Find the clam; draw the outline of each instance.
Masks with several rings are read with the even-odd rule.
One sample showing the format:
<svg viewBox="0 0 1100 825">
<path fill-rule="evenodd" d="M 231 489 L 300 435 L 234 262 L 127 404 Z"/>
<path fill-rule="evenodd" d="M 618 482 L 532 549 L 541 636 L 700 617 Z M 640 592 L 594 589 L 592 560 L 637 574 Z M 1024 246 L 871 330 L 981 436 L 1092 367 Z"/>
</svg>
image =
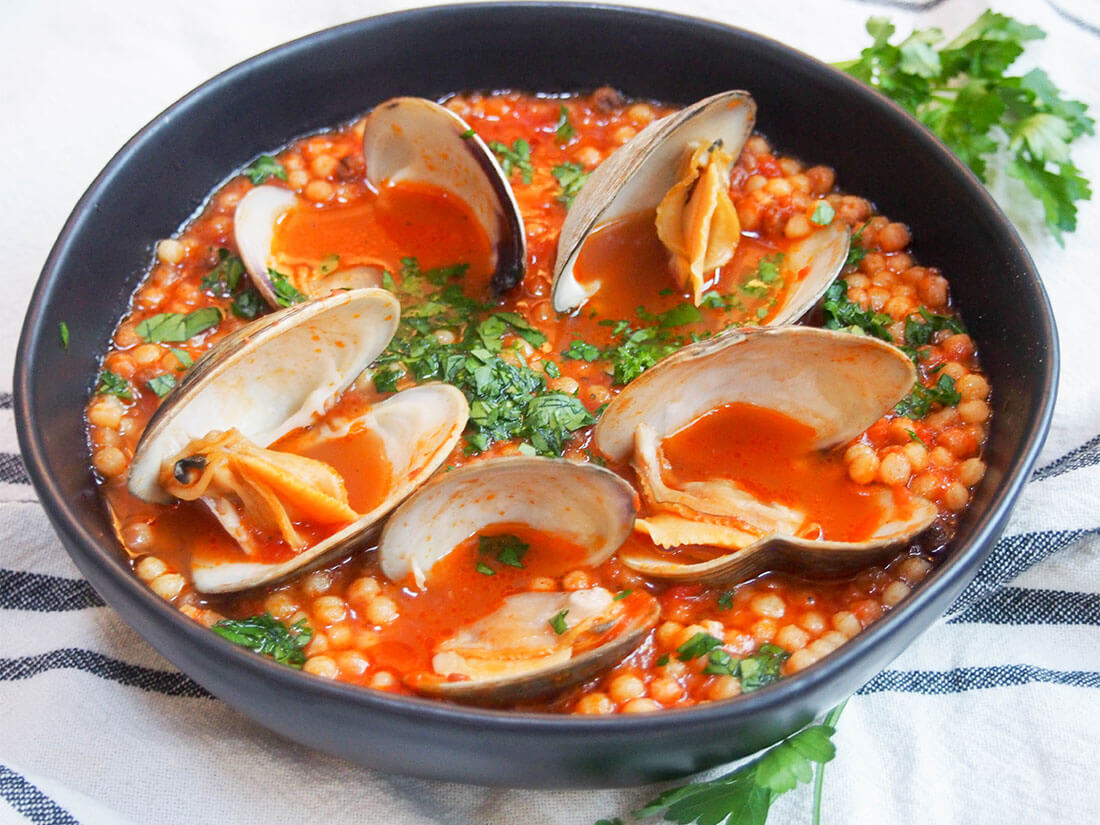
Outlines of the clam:
<svg viewBox="0 0 1100 825">
<path fill-rule="evenodd" d="M 618 219 L 662 207 L 657 221 L 667 247 L 676 235 L 673 269 L 686 270 L 691 281 L 699 275 L 699 255 L 690 255 L 679 233 L 685 223 L 696 222 L 704 240 L 703 247 L 725 245 L 730 256 L 741 232 L 734 210 L 731 216 L 727 191 L 724 204 L 717 199 L 723 181 L 728 191 L 729 166 L 738 156 L 754 125 L 756 105 L 750 95 L 743 91 L 730 91 L 709 97 L 652 123 L 605 159 L 591 174 L 569 208 L 560 236 L 552 290 L 553 305 L 558 312 L 572 312 L 590 296 L 588 290 L 576 279 L 573 269 L 584 243 L 592 232 Z M 724 262 L 717 252 L 704 249 L 703 257 L 710 270 Z M 705 204 L 691 201 L 690 194 L 709 195 Z"/>
<path fill-rule="evenodd" d="M 452 193 L 468 205 L 488 237 L 493 257 L 492 289 L 499 295 L 513 288 L 522 280 L 526 265 L 526 238 L 521 214 L 510 185 L 492 152 L 461 117 L 443 106 L 424 98 L 398 97 L 377 105 L 366 120 L 363 144 L 368 181 L 377 188 L 404 182 L 426 183 Z"/>
<path fill-rule="evenodd" d="M 377 189 L 406 182 L 426 184 L 448 192 L 468 205 L 490 242 L 492 271 L 491 286 L 498 295 L 508 291 L 521 281 L 526 267 L 526 241 L 522 218 L 513 193 L 492 152 L 459 116 L 439 104 L 421 98 L 401 97 L 379 104 L 366 119 L 363 142 L 367 181 Z M 247 273 L 267 302 L 275 308 L 288 305 L 271 266 L 271 250 L 276 224 L 284 213 L 300 204 L 295 192 L 270 184 L 251 189 L 239 202 L 234 215 L 235 239 Z M 294 288 L 310 297 L 320 297 L 336 289 L 380 286 L 385 265 L 380 262 L 328 272 L 323 265 L 314 277 L 304 282 L 290 281 Z"/>
<path fill-rule="evenodd" d="M 398 301 L 384 289 L 361 289 L 341 292 L 268 315 L 231 334 L 204 355 L 164 400 L 139 440 L 127 482 L 131 493 L 147 501 L 169 504 L 178 499 L 201 500 L 240 547 L 239 557 L 192 555 L 191 574 L 195 587 L 202 592 L 230 592 L 269 582 L 364 541 L 376 532 L 381 519 L 437 469 L 457 443 L 468 417 L 467 403 L 462 393 L 450 385 L 426 384 L 400 392 L 366 409 L 339 415 L 330 411 L 334 402 L 385 348 L 396 329 L 400 311 Z M 367 439 L 372 446 L 372 472 L 390 479 L 362 513 L 352 508 L 343 478 L 329 463 L 300 453 L 340 439 Z M 260 546 L 274 536 L 291 550 L 271 555 Z M 318 532 L 303 531 L 302 524 L 324 527 Z"/>
<path fill-rule="evenodd" d="M 670 254 L 669 269 L 680 287 L 689 290 L 698 306 L 705 288 L 705 276 L 731 259 L 740 239 L 740 224 L 729 194 L 729 170 L 754 128 L 756 104 L 745 91 L 731 91 L 715 95 L 650 124 L 602 162 L 592 173 L 570 207 L 560 235 L 552 289 L 553 306 L 559 312 L 573 312 L 598 288 L 598 284 L 582 285 L 573 271 L 585 242 L 596 231 L 620 219 L 653 211 L 659 238 Z M 841 222 L 835 221 L 792 245 L 782 260 L 781 273 L 788 286 L 784 303 L 767 324 L 777 326 L 797 320 L 814 306 L 842 269 L 848 254 L 850 232 Z"/>
<path fill-rule="evenodd" d="M 593 446 L 612 460 L 633 464 L 647 512 L 635 525 L 659 547 L 683 549 L 674 557 L 630 543 L 618 552 L 622 563 L 646 575 L 667 580 L 727 583 L 752 577 L 767 569 L 786 569 L 809 575 L 828 575 L 861 568 L 882 560 L 898 545 L 926 529 L 938 513 L 934 504 L 920 497 L 873 486 L 866 491 L 877 506 L 876 521 L 859 541 L 822 539 L 820 529 L 796 503 L 767 500 L 751 485 L 720 477 L 682 482 L 667 480 L 662 442 L 712 412 L 731 405 L 748 405 L 778 414 L 810 432 L 809 448 L 822 452 L 858 436 L 907 394 L 917 377 L 911 360 L 897 348 L 873 338 L 805 327 L 732 330 L 680 350 L 639 377 L 611 402 L 593 432 Z M 696 554 L 696 547 L 713 549 Z"/>
<path fill-rule="evenodd" d="M 240 199 L 234 214 L 234 229 L 235 241 L 245 268 L 252 282 L 269 305 L 276 308 L 287 306 L 290 301 L 281 294 L 271 259 L 271 249 L 277 223 L 284 213 L 297 206 L 299 197 L 292 190 L 270 185 L 261 185 L 251 190 Z M 379 265 L 348 267 L 329 272 L 323 264 L 313 277 L 305 281 L 293 281 L 290 286 L 309 297 L 322 297 L 336 290 L 376 287 L 382 285 L 383 267 Z"/>
<path fill-rule="evenodd" d="M 496 525 L 521 525 L 562 539 L 584 551 L 580 567 L 596 566 L 609 559 L 631 532 L 635 514 L 633 489 L 617 475 L 596 465 L 544 458 L 513 457 L 490 460 L 443 474 L 415 494 L 393 513 L 380 537 L 379 553 L 382 572 L 391 579 L 430 592 L 433 567 L 470 537 Z M 584 680 L 621 658 L 639 644 L 658 619 L 659 607 L 655 599 L 639 591 L 618 599 L 605 589 L 598 587 L 569 592 L 522 592 L 509 595 L 493 612 L 458 630 L 433 651 L 433 674 L 422 674 L 412 685 L 421 692 L 456 699 L 489 702 L 509 701 L 553 691 Z"/>
</svg>

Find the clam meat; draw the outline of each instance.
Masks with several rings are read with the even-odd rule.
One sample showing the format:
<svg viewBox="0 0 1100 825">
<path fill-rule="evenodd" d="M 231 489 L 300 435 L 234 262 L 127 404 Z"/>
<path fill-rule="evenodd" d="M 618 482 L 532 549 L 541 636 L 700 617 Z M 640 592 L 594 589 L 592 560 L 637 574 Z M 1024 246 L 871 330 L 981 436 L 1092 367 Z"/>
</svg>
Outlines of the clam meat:
<svg viewBox="0 0 1100 825">
<path fill-rule="evenodd" d="M 191 574 L 196 590 L 226 593 L 269 582 L 370 538 L 382 518 L 433 473 L 456 445 L 469 414 L 465 396 L 451 385 L 425 383 L 363 408 L 342 409 L 336 401 L 387 345 L 397 326 L 400 306 L 391 294 L 381 289 L 360 289 L 337 293 L 269 315 L 238 330 L 207 352 L 168 396 L 143 433 L 132 463 L 128 487 L 138 497 L 153 502 L 201 501 L 233 540 L 236 552 L 192 553 Z"/>
<path fill-rule="evenodd" d="M 922 497 L 880 486 L 848 491 L 849 504 L 835 494 L 828 507 L 814 507 L 815 488 L 825 483 L 827 451 L 858 436 L 902 399 L 916 381 L 913 363 L 899 350 L 876 339 L 805 327 L 733 330 L 682 349 L 641 376 L 612 401 L 593 432 L 594 447 L 615 461 L 631 463 L 637 477 L 644 510 L 634 526 L 654 544 L 674 552 L 656 554 L 642 542 L 626 544 L 618 554 L 624 564 L 651 577 L 675 580 L 731 582 L 777 568 L 833 574 L 871 564 L 926 528 L 936 516 L 936 506 Z M 704 428 L 670 461 L 669 447 L 698 427 Z M 754 476 L 752 456 L 758 465 L 781 466 L 781 476 Z"/>
</svg>

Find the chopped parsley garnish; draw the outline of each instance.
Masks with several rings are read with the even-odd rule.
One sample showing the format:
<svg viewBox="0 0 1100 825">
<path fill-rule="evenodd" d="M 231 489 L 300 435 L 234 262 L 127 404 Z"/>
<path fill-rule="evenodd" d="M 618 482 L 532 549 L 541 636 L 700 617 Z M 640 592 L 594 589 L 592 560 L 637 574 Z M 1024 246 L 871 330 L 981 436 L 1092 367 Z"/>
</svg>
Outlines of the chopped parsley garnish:
<svg viewBox="0 0 1100 825">
<path fill-rule="evenodd" d="M 835 216 L 835 211 L 831 205 L 825 200 L 819 200 L 809 220 L 813 223 L 819 226 L 826 226 L 831 223 Z"/>
<path fill-rule="evenodd" d="M 283 622 L 276 620 L 269 612 L 241 620 L 225 619 L 214 625 L 212 630 L 229 641 L 271 658 L 277 662 L 300 670 L 306 660 L 304 649 L 314 634 L 304 618 L 288 628 Z"/>
<path fill-rule="evenodd" d="M 475 136 L 475 130 L 471 127 L 460 133 L 460 137 L 464 139 L 469 139 Z"/>
<path fill-rule="evenodd" d="M 64 320 L 58 323 L 58 328 L 60 343 L 64 350 L 69 350 L 70 334 L 68 326 Z"/>
<path fill-rule="evenodd" d="M 920 444 L 926 447 L 928 446 L 920 437 L 915 431 L 911 429 L 907 429 L 906 431 L 908 435 L 911 442 L 915 442 Z"/>
<path fill-rule="evenodd" d="M 823 307 L 825 320 L 824 326 L 829 329 L 837 329 L 851 331 L 858 330 L 868 335 L 893 343 L 893 338 L 887 327 L 894 322 L 890 315 L 862 309 L 859 304 L 849 300 L 847 296 L 847 283 L 843 278 L 839 278 L 826 290 Z"/>
<path fill-rule="evenodd" d="M 523 569 L 522 559 L 531 547 L 513 534 L 503 534 L 499 535 L 478 537 L 479 552 L 493 556 L 502 564 L 516 568 Z"/>
<path fill-rule="evenodd" d="M 783 253 L 778 253 L 762 258 L 759 262 L 756 271 L 756 278 L 766 284 L 774 284 L 777 282 L 781 283 L 780 272 L 780 266 L 784 258 Z"/>
<path fill-rule="evenodd" d="M 125 400 L 132 400 L 132 390 L 129 381 L 110 370 L 104 369 L 99 374 L 95 391 L 98 394 L 113 395 Z"/>
<path fill-rule="evenodd" d="M 220 297 L 227 297 L 233 294 L 237 289 L 245 272 L 244 265 L 240 258 L 231 254 L 226 248 L 219 248 L 217 254 L 219 258 L 218 264 L 208 273 L 202 277 L 200 285 L 203 290 Z"/>
<path fill-rule="evenodd" d="M 896 405 L 895 412 L 902 416 L 919 419 L 928 414 L 934 402 L 945 406 L 956 406 L 961 400 L 961 394 L 956 390 L 954 379 L 949 375 L 941 374 L 936 384 L 931 387 L 927 387 L 918 382 L 908 396 Z"/>
<path fill-rule="evenodd" d="M 189 353 L 182 349 L 174 347 L 170 349 L 171 352 L 181 364 L 181 369 L 186 369 L 193 365 L 194 361 L 193 357 Z"/>
<path fill-rule="evenodd" d="M 469 264 L 463 263 L 425 270 L 421 269 L 418 259 L 414 257 L 403 257 L 400 273 L 403 287 L 406 292 L 414 293 L 418 288 L 411 279 L 423 278 L 431 285 L 443 287 L 451 280 L 462 278 L 469 269 Z M 392 291 L 391 286 L 385 287 Z"/>
<path fill-rule="evenodd" d="M 483 562 L 478 561 L 475 566 L 475 569 L 478 573 L 489 576 L 495 575 L 493 568 Z"/>
<path fill-rule="evenodd" d="M 564 105 L 560 105 L 560 116 L 555 128 L 555 137 L 558 143 L 566 143 L 577 133 L 569 119 L 568 111 Z"/>
<path fill-rule="evenodd" d="M 656 661 L 656 666 L 664 666 L 668 664 L 670 660 L 670 656 L 666 653 L 659 657 Z"/>
<path fill-rule="evenodd" d="M 599 348 L 580 339 L 576 339 L 570 345 L 562 354 L 565 358 L 573 360 L 583 360 L 587 362 L 591 362 L 597 360 L 602 357 L 602 353 Z"/>
<path fill-rule="evenodd" d="M 751 656 L 741 659 L 738 664 L 738 673 L 741 683 L 742 692 L 747 693 L 773 683 L 781 679 L 781 668 L 784 662 L 790 657 L 790 653 L 779 646 L 770 643 L 766 643 L 761 645 L 757 652 Z"/>
<path fill-rule="evenodd" d="M 930 344 L 934 334 L 945 329 L 955 333 L 964 333 L 964 326 L 956 319 L 948 316 L 933 314 L 921 306 L 920 311 L 921 319 L 907 318 L 904 333 L 905 342 L 909 347 L 916 348 Z"/>
<path fill-rule="evenodd" d="M 719 610 L 724 611 L 732 609 L 734 592 L 732 591 L 725 591 L 718 595 L 717 602 Z"/>
<path fill-rule="evenodd" d="M 547 621 L 557 635 L 563 635 L 568 629 L 565 619 L 569 611 L 568 609 L 561 610 Z"/>
<path fill-rule="evenodd" d="M 590 173 L 584 171 L 584 167 L 580 163 L 568 162 L 552 167 L 551 172 L 559 184 L 561 191 L 555 198 L 568 209 L 571 205 L 574 198 L 586 181 Z"/>
<path fill-rule="evenodd" d="M 866 256 L 867 250 L 862 244 L 862 234 L 869 224 L 871 220 L 867 220 L 856 232 L 851 235 L 848 254 L 845 263 L 845 267 L 857 267 Z"/>
<path fill-rule="evenodd" d="M 264 300 L 256 288 L 250 286 L 235 296 L 230 305 L 231 312 L 237 317 L 248 320 L 253 319 L 263 312 L 265 307 Z"/>
<path fill-rule="evenodd" d="M 160 374 L 151 379 L 147 382 L 147 386 L 159 397 L 163 397 L 176 385 L 176 381 L 175 377 L 169 374 Z"/>
<path fill-rule="evenodd" d="M 534 171 L 531 161 L 531 150 L 530 145 L 525 139 L 519 138 L 514 141 L 511 147 L 498 141 L 489 141 L 488 146 L 496 155 L 506 177 L 511 178 L 513 171 L 519 170 L 523 183 L 527 184 L 531 183 Z"/>
<path fill-rule="evenodd" d="M 886 17 L 870 17 L 865 25 L 874 42 L 857 59 L 836 65 L 901 104 L 933 131 L 986 183 L 1005 174 L 1021 181 L 1044 209 L 1046 225 L 1061 244 L 1062 233 L 1076 230 L 1076 202 L 1091 198 L 1089 182 L 1071 160 L 1070 147 L 1079 137 L 1094 134 L 1094 124 L 1084 103 L 1063 98 L 1044 70 L 1036 68 L 1023 75 L 1009 75 L 1008 70 L 1023 53 L 1028 42 L 1046 37 L 1041 29 L 987 9 L 957 37 L 941 46 L 943 35 L 939 29 L 916 30 L 895 45 L 889 42 L 896 29 Z"/>
<path fill-rule="evenodd" d="M 145 341 L 151 343 L 161 342 L 180 343 L 187 341 L 196 335 L 218 325 L 221 319 L 221 313 L 216 307 L 205 307 L 186 314 L 176 313 L 160 313 L 142 321 L 136 327 L 137 334 Z"/>
<path fill-rule="evenodd" d="M 656 316 L 659 327 L 671 327 L 687 325 L 702 320 L 702 315 L 698 308 L 690 302 L 683 302 L 673 308 Z"/>
<path fill-rule="evenodd" d="M 704 632 L 700 631 L 695 634 L 686 642 L 677 648 L 677 657 L 682 661 L 688 661 L 705 655 L 722 644 L 722 640 Z"/>
<path fill-rule="evenodd" d="M 288 276 L 269 267 L 268 275 L 276 301 L 280 306 L 287 307 L 307 301 L 307 296 L 296 288 L 289 280 Z"/>
<path fill-rule="evenodd" d="M 714 649 L 708 655 L 708 661 L 706 666 L 703 671 L 705 674 L 716 675 L 723 675 L 736 676 L 738 672 L 738 660 L 734 659 L 729 653 L 721 649 Z"/>
<path fill-rule="evenodd" d="M 242 170 L 242 174 L 248 177 L 253 185 L 260 185 L 273 176 L 285 181 L 287 177 L 286 171 L 280 162 L 270 155 L 262 155 L 248 167 Z"/>
<path fill-rule="evenodd" d="M 460 283 L 447 283 L 441 290 L 435 287 L 465 273 L 466 265 L 421 271 L 413 258 L 404 260 L 401 283 L 394 286 L 404 305 L 398 331 L 376 364 L 373 382 L 379 392 L 394 392 L 398 379 L 407 375 L 418 382 L 440 379 L 461 389 L 471 405 L 466 438 L 466 453 L 480 453 L 496 442 L 516 439 L 526 442 L 520 449 L 529 454 L 560 456 L 573 432 L 595 421 L 579 399 L 559 392 L 548 392 L 546 383 L 550 368 L 536 370 L 517 362 L 506 350 L 520 343 L 507 344 L 507 337 L 513 335 L 535 348 L 544 345 L 547 338 L 521 315 L 509 312 L 489 312 L 492 307 L 466 297 Z M 441 343 L 432 333 L 445 330 L 453 336 L 453 343 Z"/>
<path fill-rule="evenodd" d="M 553 360 L 547 360 L 543 362 L 544 372 L 551 378 L 557 378 L 561 376 L 560 368 L 558 366 Z"/>
<path fill-rule="evenodd" d="M 625 599 L 633 593 L 633 589 L 629 589 L 618 592 L 612 601 L 620 601 Z"/>
</svg>

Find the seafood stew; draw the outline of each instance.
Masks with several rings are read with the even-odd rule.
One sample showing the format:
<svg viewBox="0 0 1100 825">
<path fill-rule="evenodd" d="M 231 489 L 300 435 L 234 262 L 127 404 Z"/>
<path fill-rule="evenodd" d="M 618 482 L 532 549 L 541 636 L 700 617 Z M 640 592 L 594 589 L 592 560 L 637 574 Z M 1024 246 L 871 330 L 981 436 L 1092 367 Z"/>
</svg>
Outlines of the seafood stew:
<svg viewBox="0 0 1100 825">
<path fill-rule="evenodd" d="M 602 213 L 596 168 L 672 109 L 600 90 L 585 96 L 456 95 L 444 107 L 470 125 L 457 138 L 492 151 L 521 215 L 526 271 L 515 287 L 516 221 L 492 221 L 451 187 L 389 176 L 374 185 L 362 145 L 373 117 L 295 143 L 228 182 L 183 233 L 158 245 L 156 264 L 116 332 L 87 411 L 93 464 L 135 573 L 192 618 L 240 641 L 259 631 L 305 671 L 389 691 L 448 695 L 431 687 L 483 685 L 452 698 L 575 713 L 645 712 L 735 696 L 804 669 L 895 606 L 937 561 L 984 470 L 989 388 L 940 273 L 912 259 L 907 228 L 876 213 L 867 200 L 837 191 L 832 170 L 780 155 L 760 134 L 680 149 L 670 187 L 656 203 L 591 226 L 573 261 L 571 300 L 559 305 L 562 224 L 569 214 Z M 298 329 L 266 306 L 384 313 L 395 295 L 401 306 L 387 341 L 359 355 L 305 420 L 244 428 L 218 399 L 214 411 L 252 445 L 196 432 L 156 458 L 154 474 L 172 501 L 134 489 L 133 470 L 161 398 L 186 419 L 189 373 L 226 361 L 200 355 L 254 318 L 271 320 L 275 343 Z M 514 513 L 486 512 L 433 558 L 390 575 L 388 559 L 403 555 L 398 516 L 463 474 L 495 472 L 501 461 L 518 475 L 505 489 L 532 488 Z M 848 412 L 862 392 L 865 358 L 882 358 L 892 377 L 852 425 L 783 402 L 800 395 L 780 388 L 794 365 L 835 365 L 850 357 L 857 374 L 826 381 L 810 366 L 800 384 Z M 708 395 L 673 429 L 629 427 L 602 447 L 618 408 L 654 404 L 659 418 L 682 400 L 675 391 L 645 392 L 666 371 L 701 371 L 713 360 L 747 381 L 669 380 L 686 397 L 702 387 Z M 397 447 L 426 440 L 436 445 L 420 475 L 436 477 L 382 522 L 410 492 L 372 473 L 352 478 L 364 463 L 393 477 Z M 572 497 L 609 506 L 594 516 L 612 549 L 591 555 L 592 536 L 562 536 Z M 704 452 L 707 429 L 752 428 L 745 450 L 781 457 L 760 477 L 729 441 Z M 845 498 L 846 523 L 834 528 L 807 501 L 790 498 L 799 466 L 823 461 L 809 486 L 831 515 Z M 809 283 L 821 322 L 837 331 L 806 334 L 785 327 L 784 309 L 801 307 Z M 285 346 L 311 375 L 331 362 L 327 321 L 312 333 L 326 344 Z M 415 391 L 447 393 L 450 413 L 429 422 L 438 400 L 387 417 L 380 408 Z M 584 478 L 552 490 L 557 456 L 587 465 Z M 336 470 L 322 479 L 316 466 L 282 467 L 289 440 L 315 445 L 289 451 Z M 376 510 L 350 546 L 317 547 Z M 258 241 L 241 227 L 266 210 L 268 226 Z M 487 175 L 500 215 L 509 215 L 510 202 Z M 761 348 L 793 353 L 784 361 L 748 357 Z M 501 689 L 534 672 L 544 677 L 537 686 Z M 261 581 L 225 570 L 263 565 Z M 177 493 L 208 481 L 198 502 Z M 250 376 L 243 390 L 218 397 L 250 398 L 255 390 Z M 760 570 L 724 563 L 751 554 Z M 745 385 L 744 399 L 710 391 Z M 806 553 L 837 544 L 821 563 Z M 446 509 L 412 525 L 449 519 Z"/>
</svg>

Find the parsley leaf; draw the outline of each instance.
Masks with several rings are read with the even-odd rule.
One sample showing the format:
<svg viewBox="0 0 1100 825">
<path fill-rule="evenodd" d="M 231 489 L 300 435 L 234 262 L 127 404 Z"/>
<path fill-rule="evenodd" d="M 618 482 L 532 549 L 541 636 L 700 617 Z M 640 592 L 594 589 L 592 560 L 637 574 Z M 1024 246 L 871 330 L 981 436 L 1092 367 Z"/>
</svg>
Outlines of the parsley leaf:
<svg viewBox="0 0 1100 825">
<path fill-rule="evenodd" d="M 741 659 L 738 664 L 738 675 L 741 681 L 742 692 L 747 693 L 773 683 L 781 678 L 781 668 L 784 662 L 790 657 L 790 653 L 777 645 L 766 643 L 761 645 L 757 652 L 751 656 Z"/>
<path fill-rule="evenodd" d="M 131 386 L 127 380 L 110 370 L 104 369 L 99 374 L 95 391 L 96 394 L 114 395 L 124 400 L 131 400 L 133 396 Z"/>
<path fill-rule="evenodd" d="M 479 552 L 494 556 L 502 564 L 516 568 L 523 569 L 522 559 L 529 549 L 529 545 L 521 540 L 516 536 L 511 534 L 478 536 Z"/>
<path fill-rule="evenodd" d="M 478 561 L 475 566 L 475 569 L 478 573 L 489 576 L 495 575 L 495 570 L 491 567 L 483 562 Z"/>
<path fill-rule="evenodd" d="M 591 362 L 599 359 L 602 354 L 599 348 L 582 340 L 578 339 L 572 342 L 569 347 L 562 354 L 565 358 L 573 360 L 583 360 L 587 362 Z"/>
<path fill-rule="evenodd" d="M 203 290 L 220 297 L 227 297 L 235 292 L 245 272 L 244 265 L 240 258 L 231 254 L 226 248 L 219 248 L 217 253 L 219 258 L 218 264 L 208 273 L 202 277 L 200 285 Z"/>
<path fill-rule="evenodd" d="M 306 661 L 304 649 L 314 634 L 304 618 L 289 628 L 282 622 L 277 620 L 268 612 L 241 620 L 225 619 L 215 624 L 212 629 L 215 633 L 232 642 L 273 659 L 277 662 L 300 670 Z"/>
<path fill-rule="evenodd" d="M 59 340 L 61 345 L 64 350 L 69 350 L 70 334 L 68 326 L 65 321 L 61 321 L 58 325 Z"/>
<path fill-rule="evenodd" d="M 949 316 L 933 314 L 923 307 L 920 310 L 921 320 L 910 317 L 906 319 L 904 335 L 905 343 L 910 347 L 915 348 L 927 345 L 931 342 L 933 335 L 941 330 L 946 329 L 954 333 L 964 333 L 964 328 L 958 320 Z"/>
<path fill-rule="evenodd" d="M 547 621 L 557 635 L 563 635 L 568 629 L 565 619 L 569 611 L 568 609 L 562 609 Z"/>
<path fill-rule="evenodd" d="M 264 309 L 265 304 L 258 290 L 253 287 L 249 287 L 236 295 L 230 305 L 230 309 L 235 316 L 244 319 L 252 319 L 259 315 Z"/>
<path fill-rule="evenodd" d="M 896 405 L 895 410 L 901 416 L 920 419 L 927 415 L 933 403 L 937 403 L 946 406 L 956 406 L 961 400 L 961 394 L 956 390 L 954 379 L 949 375 L 941 374 L 936 384 L 931 387 L 927 387 L 918 382 L 908 396 Z"/>
<path fill-rule="evenodd" d="M 277 303 L 284 308 L 307 301 L 307 296 L 296 288 L 289 280 L 287 276 L 269 267 L 268 274 Z"/>
<path fill-rule="evenodd" d="M 722 640 L 705 632 L 701 631 L 696 633 L 686 642 L 677 648 L 677 657 L 682 661 L 688 661 L 702 656 L 722 644 Z"/>
<path fill-rule="evenodd" d="M 249 166 L 242 170 L 242 174 L 248 177 L 253 185 L 260 185 L 273 176 L 285 181 L 288 177 L 285 168 L 274 157 L 267 155 L 261 155 Z"/>
<path fill-rule="evenodd" d="M 169 374 L 160 374 L 151 379 L 147 382 L 147 386 L 159 397 L 163 397 L 176 385 L 176 381 L 175 377 Z"/>
<path fill-rule="evenodd" d="M 842 278 L 838 278 L 825 292 L 823 307 L 826 329 L 857 330 L 876 338 L 892 343 L 893 338 L 887 327 L 894 323 L 890 315 L 862 309 L 859 304 L 851 301 L 847 298 L 847 282 Z"/>
<path fill-rule="evenodd" d="M 510 147 L 498 141 L 490 141 L 487 146 L 496 154 L 506 178 L 510 178 L 516 169 L 520 172 L 523 183 L 527 184 L 531 183 L 534 171 L 531 161 L 531 150 L 530 145 L 525 139 L 517 138 Z"/>
<path fill-rule="evenodd" d="M 831 223 L 835 216 L 835 211 L 831 205 L 825 200 L 819 200 L 809 220 L 813 223 L 819 226 L 826 226 Z"/>
<path fill-rule="evenodd" d="M 1047 227 L 1061 244 L 1064 233 L 1076 230 L 1077 202 L 1091 198 L 1090 185 L 1070 159 L 1070 147 L 1080 136 L 1094 134 L 1094 124 L 1084 103 L 1064 98 L 1041 68 L 1019 76 L 1007 73 L 1029 42 L 1046 37 L 1043 31 L 987 9 L 956 38 L 940 46 L 944 36 L 938 29 L 916 30 L 898 44 L 889 43 L 896 30 L 885 18 L 871 17 L 866 24 L 874 43 L 862 51 L 859 59 L 836 64 L 905 107 L 933 131 L 987 184 L 1001 171 L 1020 180 L 1043 207 Z"/>
<path fill-rule="evenodd" d="M 185 314 L 175 313 L 161 313 L 141 321 L 136 328 L 137 334 L 145 341 L 151 343 L 159 342 L 182 343 L 203 332 L 218 325 L 221 319 L 221 313 L 217 308 L 208 307 Z"/>
<path fill-rule="evenodd" d="M 826 764 L 835 757 L 835 747 L 830 739 L 835 733 L 835 716 L 831 713 L 824 724 L 809 726 L 777 744 L 752 761 L 729 773 L 714 780 L 681 786 L 664 792 L 633 814 L 637 818 L 647 818 L 663 813 L 664 820 L 684 825 L 718 825 L 723 822 L 732 825 L 764 825 L 770 808 L 777 796 L 813 778 L 814 766 Z"/>
<path fill-rule="evenodd" d="M 555 198 L 568 209 L 571 205 L 574 198 L 586 181 L 590 173 L 584 171 L 584 167 L 580 163 L 567 162 L 551 168 L 551 173 L 557 181 L 562 191 Z"/>
<path fill-rule="evenodd" d="M 531 399 L 526 408 L 524 416 L 525 422 L 521 432 L 541 456 L 559 456 L 563 454 L 565 445 L 572 433 L 579 429 L 595 423 L 596 419 L 583 405 L 578 398 L 559 392 L 544 393 Z"/>
<path fill-rule="evenodd" d="M 569 113 L 565 106 L 561 104 L 560 109 L 560 116 L 555 128 L 555 137 L 558 142 L 563 144 L 568 142 L 576 133 L 576 132 L 569 119 Z"/>
</svg>

